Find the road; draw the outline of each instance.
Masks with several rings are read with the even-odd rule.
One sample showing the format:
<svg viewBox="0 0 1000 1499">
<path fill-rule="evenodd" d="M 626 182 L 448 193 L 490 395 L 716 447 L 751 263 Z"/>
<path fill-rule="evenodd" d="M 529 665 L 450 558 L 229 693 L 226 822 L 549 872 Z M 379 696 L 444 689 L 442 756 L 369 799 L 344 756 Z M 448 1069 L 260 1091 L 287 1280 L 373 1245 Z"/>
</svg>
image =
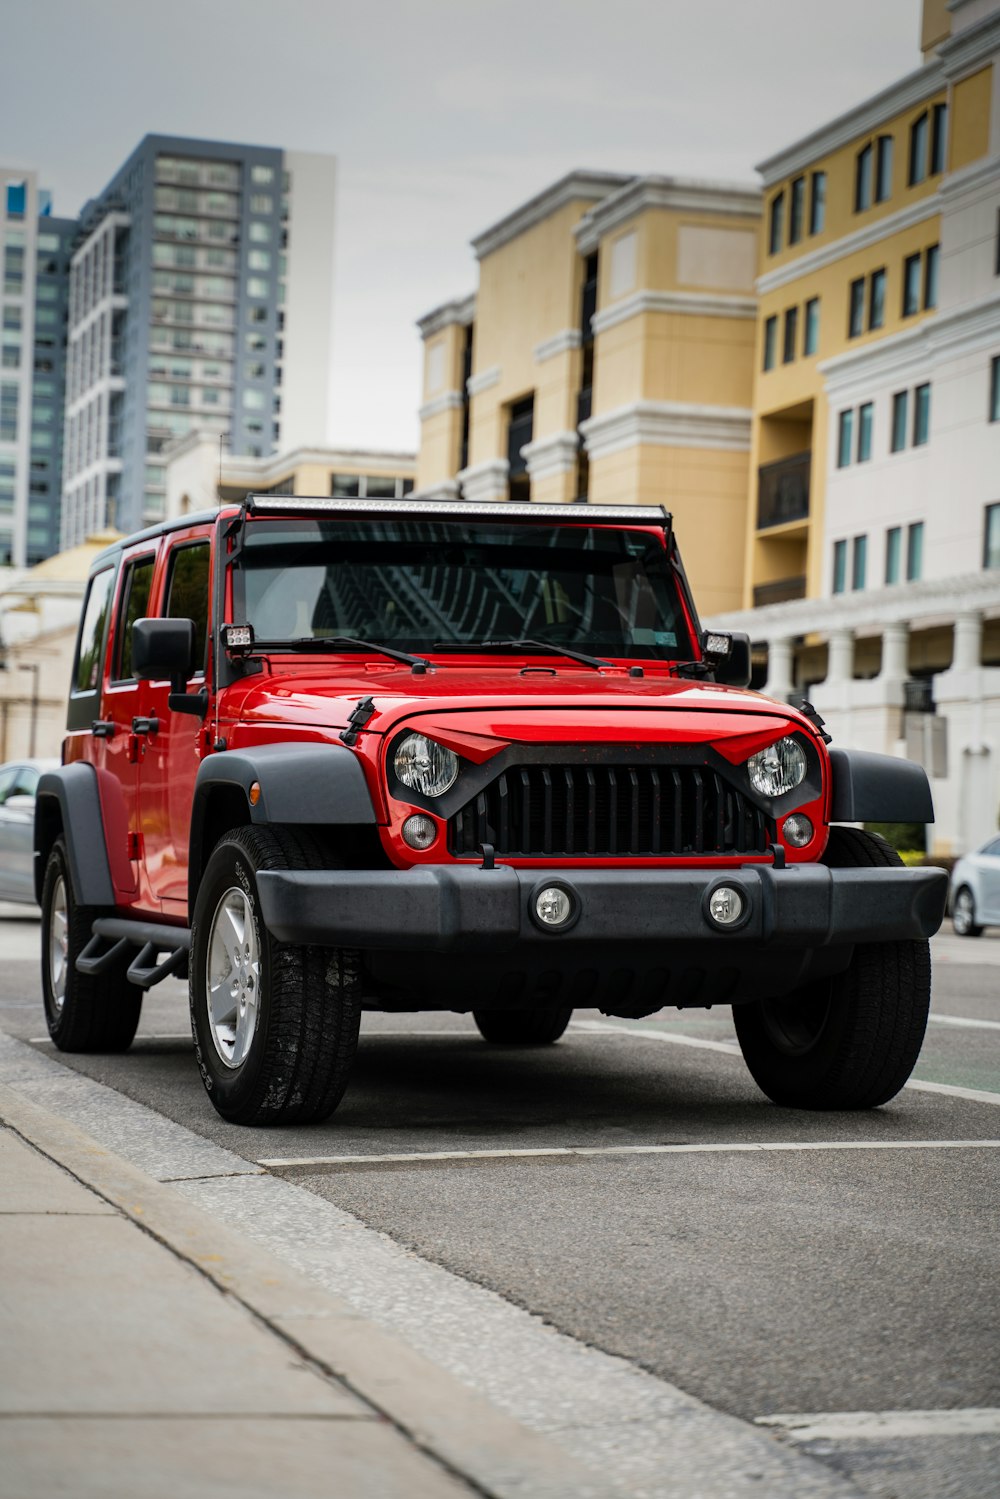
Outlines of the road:
<svg viewBox="0 0 1000 1499">
<path fill-rule="evenodd" d="M 574 1442 L 652 1492 L 669 1445 L 660 1397 L 670 1386 L 778 1437 L 877 1499 L 993 1499 L 1000 1490 L 1000 1111 L 1000 932 L 964 942 L 946 933 L 935 939 L 933 1016 L 913 1084 L 890 1106 L 865 1114 L 810 1114 L 773 1108 L 758 1092 L 738 1055 L 729 1012 L 695 1012 L 629 1023 L 579 1011 L 561 1044 L 529 1053 L 485 1045 L 466 1016 L 366 1016 L 355 1078 L 337 1115 L 320 1127 L 263 1131 L 227 1126 L 208 1105 L 192 1058 L 184 988 L 173 981 L 148 995 L 137 1040 L 125 1057 L 64 1057 L 44 1037 L 36 971 L 37 924 L 9 907 L 0 922 L 0 1029 L 19 1041 L 6 1066 L 37 1065 L 39 1098 L 342 1294 L 347 1283 L 358 1305 L 539 1429 L 575 1428 Z M 586 1392 L 574 1385 L 574 1352 L 591 1357 Z M 198 1165 L 210 1144 L 222 1165 Z"/>
</svg>

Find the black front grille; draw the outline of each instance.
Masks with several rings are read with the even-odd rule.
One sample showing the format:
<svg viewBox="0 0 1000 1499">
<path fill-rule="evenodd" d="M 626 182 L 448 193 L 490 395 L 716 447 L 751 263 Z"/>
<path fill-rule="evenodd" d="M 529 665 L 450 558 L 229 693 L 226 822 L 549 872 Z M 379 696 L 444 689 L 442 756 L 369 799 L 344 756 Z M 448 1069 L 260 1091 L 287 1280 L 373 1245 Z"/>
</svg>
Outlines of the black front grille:
<svg viewBox="0 0 1000 1499">
<path fill-rule="evenodd" d="M 448 821 L 449 851 L 456 856 L 475 855 L 483 843 L 492 844 L 498 856 L 519 857 L 601 856 L 612 857 L 764 853 L 771 842 L 766 815 L 716 772 L 704 766 L 596 765 L 534 765 L 508 768 Z"/>
</svg>

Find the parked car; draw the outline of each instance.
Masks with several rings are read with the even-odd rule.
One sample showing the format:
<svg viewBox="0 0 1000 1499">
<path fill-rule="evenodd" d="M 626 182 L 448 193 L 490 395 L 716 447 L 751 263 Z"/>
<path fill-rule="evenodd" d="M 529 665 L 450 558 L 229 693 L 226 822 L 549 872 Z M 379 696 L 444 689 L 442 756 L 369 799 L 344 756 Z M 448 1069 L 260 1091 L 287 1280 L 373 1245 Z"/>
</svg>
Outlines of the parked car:
<svg viewBox="0 0 1000 1499">
<path fill-rule="evenodd" d="M 264 495 L 120 540 L 95 559 L 81 616 L 61 767 L 39 783 L 35 841 L 46 1020 L 61 1051 L 126 1050 L 136 1030 L 142 993 L 168 975 L 188 974 L 197 1059 L 209 1097 L 226 1120 L 250 1124 L 320 1121 L 335 1109 L 348 1080 L 362 1009 L 470 1011 L 486 1043 L 508 1047 L 556 1042 L 577 1005 L 633 1019 L 670 1007 L 733 1005 L 737 1035 L 753 1078 L 779 1104 L 818 1109 L 876 1107 L 904 1086 L 920 1049 L 931 991 L 928 940 L 944 916 L 946 871 L 907 867 L 884 840 L 844 823 L 934 820 L 929 782 L 918 764 L 832 746 L 816 711 L 750 693 L 750 639 L 700 627 L 668 512 L 657 506 L 509 504 Z"/>
<path fill-rule="evenodd" d="M 33 869 L 34 859 L 33 834 L 36 790 L 41 773 L 58 767 L 59 762 L 54 759 L 32 759 L 7 763 L 0 767 L 0 899 L 34 904 L 36 900 Z"/>
<path fill-rule="evenodd" d="M 1000 926 L 1000 835 L 994 835 L 977 850 L 959 859 L 952 871 L 950 886 L 950 906 L 954 931 L 958 936 L 979 937 L 986 926 Z"/>
</svg>

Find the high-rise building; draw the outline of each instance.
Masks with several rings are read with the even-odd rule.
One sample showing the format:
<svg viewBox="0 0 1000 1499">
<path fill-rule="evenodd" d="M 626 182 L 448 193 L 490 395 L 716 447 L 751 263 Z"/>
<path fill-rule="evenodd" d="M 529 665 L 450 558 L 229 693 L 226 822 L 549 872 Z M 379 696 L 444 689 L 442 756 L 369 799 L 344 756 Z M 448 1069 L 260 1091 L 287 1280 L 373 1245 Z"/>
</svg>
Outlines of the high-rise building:
<svg viewBox="0 0 1000 1499">
<path fill-rule="evenodd" d="M 329 379 L 335 164 L 333 157 L 237 144 L 154 135 L 146 136 L 99 197 L 85 205 L 71 266 L 61 545 L 71 546 L 110 523 L 126 531 L 163 517 L 165 505 L 164 449 L 193 428 L 218 433 L 221 447 L 236 455 L 257 456 L 326 438 Z"/>
<path fill-rule="evenodd" d="M 36 172 L 0 167 L 0 252 L 2 256 L 2 305 L 0 335 L 0 565 L 26 566 L 41 560 L 58 547 L 61 466 L 62 392 L 69 249 L 76 223 L 52 218 L 50 194 L 39 188 Z"/>
</svg>

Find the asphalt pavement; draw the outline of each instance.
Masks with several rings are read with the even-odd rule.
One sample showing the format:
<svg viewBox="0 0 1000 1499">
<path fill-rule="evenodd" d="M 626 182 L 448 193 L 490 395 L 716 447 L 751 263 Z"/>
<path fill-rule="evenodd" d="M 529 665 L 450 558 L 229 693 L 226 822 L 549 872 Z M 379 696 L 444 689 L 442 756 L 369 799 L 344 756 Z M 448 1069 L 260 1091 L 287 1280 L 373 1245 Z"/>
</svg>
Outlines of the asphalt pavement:
<svg viewBox="0 0 1000 1499">
<path fill-rule="evenodd" d="M 162 1183 L 184 1201 L 394 1336 L 510 1418 L 582 1462 L 601 1492 L 642 1495 L 864 1493 L 884 1499 L 993 1499 L 1000 1490 L 1000 1308 L 997 1224 L 1000 1124 L 1000 936 L 935 938 L 934 1012 L 913 1084 L 886 1108 L 860 1115 L 777 1110 L 760 1095 L 737 1054 L 729 1012 L 692 1012 L 628 1023 L 581 1011 L 559 1045 L 531 1053 L 485 1045 L 464 1015 L 366 1016 L 355 1077 L 339 1112 L 323 1126 L 264 1131 L 229 1127 L 211 1110 L 194 1067 L 183 986 L 168 984 L 148 995 L 137 1041 L 125 1057 L 61 1057 L 44 1037 L 36 969 L 37 923 L 0 917 L 2 1074 L 9 1085 Z"/>
</svg>

